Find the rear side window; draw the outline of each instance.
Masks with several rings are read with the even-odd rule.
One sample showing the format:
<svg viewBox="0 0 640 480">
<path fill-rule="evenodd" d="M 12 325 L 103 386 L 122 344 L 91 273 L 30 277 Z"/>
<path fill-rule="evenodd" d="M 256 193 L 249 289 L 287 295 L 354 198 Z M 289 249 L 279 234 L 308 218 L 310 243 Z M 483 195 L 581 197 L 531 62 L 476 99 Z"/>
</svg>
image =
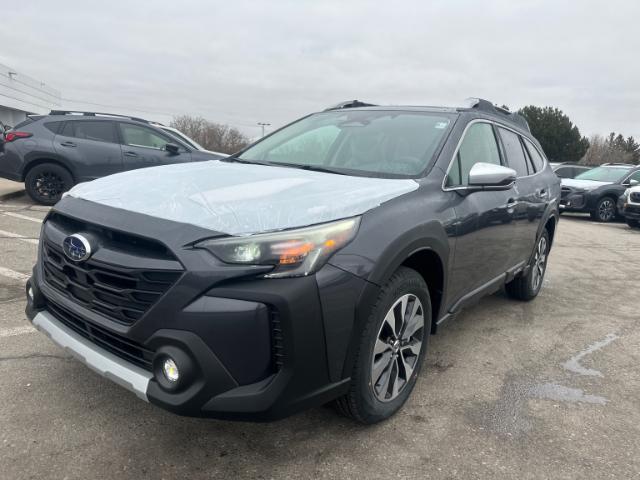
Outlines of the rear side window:
<svg viewBox="0 0 640 480">
<path fill-rule="evenodd" d="M 538 149 L 534 146 L 532 142 L 527 139 L 523 137 L 525 143 L 531 159 L 536 171 L 541 171 L 544 167 L 544 160 Z"/>
<path fill-rule="evenodd" d="M 63 122 L 59 121 L 55 122 L 48 122 L 44 123 L 44 127 L 46 128 L 53 133 L 56 134 L 59 132 Z"/>
<path fill-rule="evenodd" d="M 27 117 L 26 119 L 20 122 L 12 128 L 16 131 L 25 126 L 33 122 L 33 121 L 31 118 Z"/>
<path fill-rule="evenodd" d="M 117 140 L 114 123 L 110 121 L 67 121 L 62 131 L 62 135 L 88 140 L 113 143 L 117 143 Z"/>
<path fill-rule="evenodd" d="M 529 175 L 529 170 L 527 164 L 527 160 L 519 135 L 509 130 L 499 127 L 498 127 L 503 143 L 509 167 L 513 169 L 517 172 L 517 176 L 521 177 Z"/>
<path fill-rule="evenodd" d="M 477 163 L 489 163 L 499 165 L 501 164 L 500 155 L 492 125 L 487 123 L 475 123 L 469 127 L 461 143 L 455 158 L 450 168 L 446 185 L 451 187 L 468 185 L 469 175 L 472 167 Z"/>
</svg>

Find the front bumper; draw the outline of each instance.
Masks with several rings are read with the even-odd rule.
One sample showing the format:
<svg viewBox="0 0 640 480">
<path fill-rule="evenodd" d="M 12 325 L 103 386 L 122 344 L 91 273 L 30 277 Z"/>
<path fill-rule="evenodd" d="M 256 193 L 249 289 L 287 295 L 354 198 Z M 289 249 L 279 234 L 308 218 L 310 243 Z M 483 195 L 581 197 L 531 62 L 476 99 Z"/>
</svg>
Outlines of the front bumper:
<svg viewBox="0 0 640 480">
<path fill-rule="evenodd" d="M 179 415 L 242 420 L 265 421 L 279 419 L 305 409 L 323 404 L 345 393 L 350 379 L 343 374 L 355 317 L 356 305 L 365 289 L 372 295 L 378 289 L 362 279 L 328 264 L 314 276 L 289 279 L 257 279 L 244 277 L 241 281 L 214 283 L 215 276 L 196 275 L 197 289 L 187 273 L 143 317 L 127 328 L 101 317 L 63 296 L 43 279 L 41 257 L 28 284 L 33 293 L 28 297 L 26 313 L 36 328 L 93 370 L 135 393 L 138 397 Z M 193 373 L 188 384 L 176 390 L 165 389 L 154 367 L 156 358 L 169 348 L 176 349 L 185 354 L 192 364 Z M 272 321 L 269 312 L 277 312 L 277 326 Z"/>
<path fill-rule="evenodd" d="M 577 192 L 566 195 L 560 200 L 559 207 L 561 211 L 580 212 L 589 212 L 589 207 L 586 192 Z"/>
<path fill-rule="evenodd" d="M 634 204 L 623 202 L 620 210 L 625 218 L 636 220 L 640 220 L 640 204 Z"/>
</svg>

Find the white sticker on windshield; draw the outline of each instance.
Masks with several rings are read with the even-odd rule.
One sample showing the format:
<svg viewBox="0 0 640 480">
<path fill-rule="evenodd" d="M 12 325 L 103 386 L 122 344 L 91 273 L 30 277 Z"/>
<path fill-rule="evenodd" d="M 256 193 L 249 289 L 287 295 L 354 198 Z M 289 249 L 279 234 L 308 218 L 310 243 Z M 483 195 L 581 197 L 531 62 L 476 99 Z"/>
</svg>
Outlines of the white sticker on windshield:
<svg viewBox="0 0 640 480">
<path fill-rule="evenodd" d="M 449 122 L 443 121 L 442 121 L 435 124 L 434 128 L 439 129 L 443 129 L 447 127 Z"/>
</svg>

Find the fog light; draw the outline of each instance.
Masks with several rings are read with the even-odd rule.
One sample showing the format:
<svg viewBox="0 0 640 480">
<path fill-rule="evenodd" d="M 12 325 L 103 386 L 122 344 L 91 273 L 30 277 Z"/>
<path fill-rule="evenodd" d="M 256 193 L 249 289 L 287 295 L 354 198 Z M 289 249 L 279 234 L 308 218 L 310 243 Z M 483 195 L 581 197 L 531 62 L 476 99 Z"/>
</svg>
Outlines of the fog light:
<svg viewBox="0 0 640 480">
<path fill-rule="evenodd" d="M 29 286 L 27 290 L 27 294 L 28 298 L 32 301 L 34 300 L 34 294 L 33 290 L 31 286 Z"/>
<path fill-rule="evenodd" d="M 179 370 L 175 362 L 172 358 L 166 358 L 163 362 L 163 373 L 166 379 L 171 382 L 174 383 L 178 381 L 180 376 Z"/>
</svg>

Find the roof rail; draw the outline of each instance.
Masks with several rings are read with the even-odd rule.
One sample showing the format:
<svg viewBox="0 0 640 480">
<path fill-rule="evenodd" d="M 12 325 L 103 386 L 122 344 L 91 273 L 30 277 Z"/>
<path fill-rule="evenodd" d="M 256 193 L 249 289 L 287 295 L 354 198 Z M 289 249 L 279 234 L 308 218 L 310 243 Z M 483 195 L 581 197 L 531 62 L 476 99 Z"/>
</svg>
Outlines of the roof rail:
<svg viewBox="0 0 640 480">
<path fill-rule="evenodd" d="M 530 132 L 530 129 L 527 121 L 523 116 L 515 112 L 510 112 L 507 108 L 499 107 L 486 100 L 478 98 L 469 98 L 464 101 L 468 104 L 466 108 L 473 109 L 496 115 Z"/>
<path fill-rule="evenodd" d="M 51 110 L 49 115 L 71 115 L 94 116 L 105 116 L 112 117 L 125 118 L 146 123 L 151 123 L 145 119 L 140 118 L 126 115 L 98 112 L 75 111 L 71 110 Z"/>
<path fill-rule="evenodd" d="M 347 101 L 339 103 L 331 107 L 325 109 L 324 111 L 328 111 L 344 109 L 363 107 L 376 106 L 378 105 L 362 102 L 358 100 L 350 100 L 352 101 Z"/>
</svg>

